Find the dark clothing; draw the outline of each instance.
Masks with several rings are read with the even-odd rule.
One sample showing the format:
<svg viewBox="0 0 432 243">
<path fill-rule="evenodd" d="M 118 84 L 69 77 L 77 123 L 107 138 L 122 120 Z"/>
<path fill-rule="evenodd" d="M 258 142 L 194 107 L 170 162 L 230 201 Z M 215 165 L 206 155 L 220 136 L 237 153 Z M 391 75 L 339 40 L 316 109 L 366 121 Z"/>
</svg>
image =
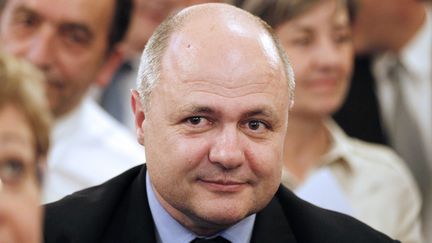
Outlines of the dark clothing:
<svg viewBox="0 0 432 243">
<path fill-rule="evenodd" d="M 73 194 L 59 201 L 46 205 L 45 230 L 45 242 L 69 243 L 73 242 L 86 243 L 107 242 L 118 243 L 132 243 L 137 242 L 156 243 L 154 224 L 147 199 L 146 188 L 146 165 L 133 168 L 99 186 L 93 187 Z M 316 207 L 296 197 L 293 193 L 281 186 L 272 200 L 263 210 L 257 213 L 251 242 L 293 243 L 298 242 L 315 243 L 353 243 L 396 242 L 366 225 L 348 216 Z"/>
<path fill-rule="evenodd" d="M 375 79 L 371 71 L 371 58 L 367 57 L 357 57 L 355 63 L 351 86 L 346 99 L 342 107 L 334 116 L 334 117 L 337 122 L 349 136 L 358 138 L 366 141 L 388 145 L 389 141 L 384 129 L 383 128 L 382 118 L 377 96 Z"/>
</svg>

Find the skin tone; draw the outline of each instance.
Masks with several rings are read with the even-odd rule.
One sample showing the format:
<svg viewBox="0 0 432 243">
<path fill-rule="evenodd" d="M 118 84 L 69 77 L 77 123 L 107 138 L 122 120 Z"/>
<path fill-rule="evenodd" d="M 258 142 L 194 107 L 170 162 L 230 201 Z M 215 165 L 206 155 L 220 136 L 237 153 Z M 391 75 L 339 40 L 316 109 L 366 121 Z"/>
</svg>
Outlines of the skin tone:
<svg viewBox="0 0 432 243">
<path fill-rule="evenodd" d="M 276 32 L 289 56 L 296 76 L 296 88 L 295 103 L 290 116 L 290 122 L 285 143 L 285 165 L 300 181 L 304 180 L 308 172 L 317 166 L 320 157 L 329 150 L 330 142 L 329 135 L 324 123 L 340 106 L 346 93 L 352 68 L 353 56 L 353 49 L 350 37 L 350 25 L 346 8 L 339 6 L 334 0 L 327 0 L 318 3 L 307 11 L 277 27 Z"/>
<path fill-rule="evenodd" d="M 378 1 L 372 0 L 361 0 L 359 10 L 357 14 L 353 29 L 354 44 L 356 52 L 360 54 L 368 54 L 376 52 L 389 51 L 396 53 L 406 45 L 416 33 L 425 20 L 426 13 L 423 2 L 418 0 L 382 0 Z"/>
<path fill-rule="evenodd" d="M 47 93 L 51 110 L 56 117 L 62 116 L 77 106 L 92 83 L 100 79 L 107 80 L 115 70 L 121 60 L 116 51 L 107 55 L 108 35 L 114 8 L 114 1 L 60 0 L 15 0 L 7 2 L 0 19 L 0 34 L 1 48 L 5 51 L 28 60 L 44 71 L 47 77 Z"/>
<path fill-rule="evenodd" d="M 131 21 L 131 26 L 127 34 L 123 47 L 128 56 L 130 56 L 142 52 L 147 41 L 150 37 L 153 32 L 156 28 L 171 12 L 180 7 L 181 0 L 134 0 L 134 8 Z"/>
<path fill-rule="evenodd" d="M 216 0 L 143 0 L 134 0 L 134 8 L 130 27 L 122 47 L 127 57 L 128 56 L 132 56 L 141 53 L 146 43 L 158 25 L 170 14 L 181 9 L 194 4 L 199 4 L 207 2 L 219 2 Z"/>
<path fill-rule="evenodd" d="M 224 5 L 215 9 L 213 4 L 206 7 L 193 8 L 184 27 L 173 34 L 166 52 L 163 57 L 161 79 L 152 92 L 150 106 L 144 109 L 137 92 L 133 92 L 133 107 L 135 114 L 139 140 L 146 148 L 147 167 L 157 198 L 170 215 L 187 228 L 199 235 L 211 235 L 234 224 L 264 207 L 272 198 L 280 183 L 284 137 L 287 125 L 288 109 L 288 85 L 276 50 L 269 42 L 269 36 L 248 16 L 238 10 Z"/>
<path fill-rule="evenodd" d="M 27 119 L 14 105 L 10 104 L 0 108 L 0 177 L 1 181 L 0 194 L 0 242 L 29 243 L 36 243 L 41 241 L 41 224 L 42 212 L 39 206 L 40 202 L 40 186 L 37 181 L 35 172 L 36 162 L 35 141 Z"/>
</svg>

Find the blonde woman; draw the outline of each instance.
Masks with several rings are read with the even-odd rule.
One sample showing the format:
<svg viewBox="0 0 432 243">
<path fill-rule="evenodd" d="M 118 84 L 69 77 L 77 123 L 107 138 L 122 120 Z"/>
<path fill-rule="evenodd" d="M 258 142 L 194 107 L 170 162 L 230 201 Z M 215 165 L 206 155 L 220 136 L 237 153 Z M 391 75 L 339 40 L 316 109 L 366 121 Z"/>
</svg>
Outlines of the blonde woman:
<svg viewBox="0 0 432 243">
<path fill-rule="evenodd" d="M 7 56 L 0 54 L 0 182 L 0 243 L 34 243 L 41 242 L 42 211 L 40 206 L 42 171 L 44 166 L 49 145 L 49 129 L 50 119 L 48 107 L 43 91 L 43 76 L 30 65 Z"/>
</svg>

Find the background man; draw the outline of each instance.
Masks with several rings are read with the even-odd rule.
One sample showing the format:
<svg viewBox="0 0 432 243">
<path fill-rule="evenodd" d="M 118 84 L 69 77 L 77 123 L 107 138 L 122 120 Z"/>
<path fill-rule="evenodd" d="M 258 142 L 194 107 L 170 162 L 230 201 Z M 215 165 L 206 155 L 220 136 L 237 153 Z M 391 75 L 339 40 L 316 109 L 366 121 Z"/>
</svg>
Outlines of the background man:
<svg viewBox="0 0 432 243">
<path fill-rule="evenodd" d="M 131 24 L 124 40 L 121 45 L 122 52 L 124 53 L 124 59 L 123 63 L 112 78 L 108 84 L 101 84 L 102 88 L 99 99 L 96 91 L 96 96 L 99 102 L 104 109 L 119 121 L 128 127 L 131 131 L 135 131 L 134 116 L 130 108 L 130 90 L 136 86 L 136 73 L 137 75 L 141 55 L 145 45 L 153 32 L 156 28 L 167 16 L 188 6 L 201 3 L 212 2 L 220 2 L 223 0 L 133 0 L 134 4 L 131 20 Z"/>
<path fill-rule="evenodd" d="M 416 180 L 423 198 L 422 216 L 423 220 L 423 228 L 428 242 L 432 242 L 432 135 L 432 8 L 431 1 L 411 0 L 360 0 L 359 11 L 356 18 L 353 31 L 354 43 L 358 56 L 355 66 L 351 89 L 344 105 L 335 118 L 349 135 L 368 141 L 387 144 L 394 148 L 406 162 Z"/>
<path fill-rule="evenodd" d="M 82 0 L 11 0 L 5 2 L 1 13 L 0 34 L 1 49 L 28 60 L 40 68 L 47 76 L 46 88 L 51 110 L 57 121 L 52 136 L 53 146 L 48 159 L 48 168 L 45 187 L 45 201 L 52 201 L 77 190 L 100 183 L 136 164 L 144 161 L 144 152 L 133 140 L 132 136 L 98 107 L 95 103 L 86 97 L 87 90 L 94 81 L 110 77 L 117 67 L 121 59 L 116 46 L 127 30 L 131 8 L 130 0 L 90 1 Z"/>
<path fill-rule="evenodd" d="M 79 242 L 201 242 L 194 238 L 212 238 L 213 242 L 368 242 L 393 242 L 385 236 L 349 217 L 317 208 L 298 199 L 280 185 L 284 141 L 294 85 L 293 75 L 285 54 L 267 26 L 251 15 L 230 5 L 220 4 L 204 4 L 185 9 L 165 22 L 156 30 L 145 49 L 140 67 L 138 92 L 134 91 L 132 101 L 139 142 L 146 147 L 147 165 L 136 167 L 98 187 L 82 191 L 53 204 L 48 205 L 45 226 L 46 243 L 73 240 Z"/>
</svg>

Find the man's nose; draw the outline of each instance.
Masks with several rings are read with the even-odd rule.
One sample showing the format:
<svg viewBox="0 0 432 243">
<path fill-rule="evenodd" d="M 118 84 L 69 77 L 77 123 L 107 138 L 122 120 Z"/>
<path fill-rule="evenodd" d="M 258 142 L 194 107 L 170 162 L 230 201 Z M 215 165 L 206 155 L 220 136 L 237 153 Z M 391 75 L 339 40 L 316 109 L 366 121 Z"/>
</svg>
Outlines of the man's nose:
<svg viewBox="0 0 432 243">
<path fill-rule="evenodd" d="M 52 65 L 55 51 L 55 41 L 54 30 L 49 26 L 41 26 L 32 38 L 25 54 L 26 59 L 43 70 L 48 69 Z"/>
<path fill-rule="evenodd" d="M 245 156 L 244 145 L 242 141 L 241 134 L 236 127 L 226 127 L 221 130 L 213 139 L 213 143 L 210 149 L 209 155 L 209 159 L 211 163 L 215 163 L 219 164 L 225 169 L 234 169 L 241 166 L 245 160 Z"/>
</svg>

